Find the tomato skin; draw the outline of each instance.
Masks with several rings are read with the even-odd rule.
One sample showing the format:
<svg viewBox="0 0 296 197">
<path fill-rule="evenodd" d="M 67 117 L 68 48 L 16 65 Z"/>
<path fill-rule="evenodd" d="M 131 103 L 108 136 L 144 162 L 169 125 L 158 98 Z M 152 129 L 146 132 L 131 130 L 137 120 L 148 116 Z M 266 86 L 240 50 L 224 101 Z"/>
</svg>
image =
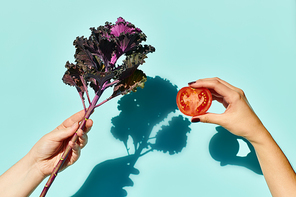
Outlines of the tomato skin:
<svg viewBox="0 0 296 197">
<path fill-rule="evenodd" d="M 177 94 L 176 101 L 177 101 L 177 105 L 180 111 L 184 114 L 190 116 L 194 116 L 201 115 L 207 112 L 207 111 L 210 107 L 212 102 L 212 96 L 210 91 L 206 88 L 200 88 L 182 87 Z"/>
</svg>

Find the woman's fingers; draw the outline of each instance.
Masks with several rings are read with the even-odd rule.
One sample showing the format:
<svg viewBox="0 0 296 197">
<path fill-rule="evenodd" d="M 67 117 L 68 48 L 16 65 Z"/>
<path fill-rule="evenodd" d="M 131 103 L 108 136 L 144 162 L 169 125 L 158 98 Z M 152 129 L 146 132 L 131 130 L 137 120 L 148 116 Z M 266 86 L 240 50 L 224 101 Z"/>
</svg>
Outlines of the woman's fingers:
<svg viewBox="0 0 296 197">
<path fill-rule="evenodd" d="M 218 95 L 225 96 L 231 92 L 231 89 L 229 88 L 219 80 L 217 79 L 219 78 L 208 78 L 206 79 L 200 79 L 196 81 L 195 82 L 190 84 L 191 87 L 196 88 L 200 88 L 202 87 L 210 89 L 215 91 Z"/>
<path fill-rule="evenodd" d="M 49 133 L 47 134 L 50 135 L 50 139 L 54 141 L 62 141 L 72 136 L 73 136 L 73 135 L 77 130 L 79 126 L 78 122 L 77 122 L 73 124 L 69 127 L 61 129 L 56 129 Z"/>
<path fill-rule="evenodd" d="M 93 125 L 93 121 L 90 119 L 89 118 L 86 122 L 86 123 L 85 127 L 84 132 L 88 133 L 92 127 Z"/>
<path fill-rule="evenodd" d="M 224 116 L 220 114 L 208 113 L 201 115 L 193 117 L 192 116 L 191 122 L 198 122 L 209 123 L 216 124 L 220 125 L 224 120 L 223 121 Z"/>
<path fill-rule="evenodd" d="M 55 141 L 61 141 L 65 140 L 70 137 L 74 135 L 75 133 L 76 132 L 79 138 L 78 138 L 77 142 L 78 146 L 80 146 L 82 149 L 87 143 L 88 139 L 87 134 L 90 130 L 93 124 L 93 122 L 90 118 L 89 120 L 87 120 L 84 131 L 80 129 L 79 128 L 78 130 L 79 126 L 78 122 L 76 122 L 72 125 L 69 127 L 61 129 L 56 129 L 50 133 L 50 138 Z"/>
<path fill-rule="evenodd" d="M 245 96 L 243 90 L 234 86 L 223 80 L 219 78 L 216 79 L 218 80 L 223 84 L 233 90 L 244 96 Z"/>
<path fill-rule="evenodd" d="M 208 78 L 204 79 L 200 79 L 194 82 L 195 83 L 191 83 L 188 85 L 194 88 L 202 88 L 200 87 L 208 88 L 212 93 L 215 97 L 215 99 L 221 102 L 223 102 L 223 99 L 229 104 L 232 100 L 234 94 L 237 94 L 237 91 L 234 89 L 235 87 L 222 80 L 218 78 Z"/>
<path fill-rule="evenodd" d="M 72 149 L 73 153 L 77 155 L 80 155 L 81 147 L 77 144 L 79 143 L 74 143 L 71 141 L 69 141 L 69 145 Z"/>
<path fill-rule="evenodd" d="M 77 134 L 79 137 L 76 143 L 77 143 L 80 148 L 86 147 L 84 146 L 86 145 L 88 141 L 88 137 L 86 132 L 83 132 L 80 128 L 77 132 Z"/>
<path fill-rule="evenodd" d="M 58 130 L 64 129 L 70 127 L 75 123 L 78 122 L 82 122 L 80 121 L 84 120 L 85 112 L 86 111 L 82 110 L 78 112 L 73 115 L 67 119 L 60 125 L 57 127 L 57 131 Z M 85 128 L 84 131 L 88 133 L 91 128 L 93 124 L 93 121 L 90 119 L 89 118 L 86 122 Z"/>
<path fill-rule="evenodd" d="M 75 122 L 79 122 L 83 120 L 85 113 L 85 112 L 86 111 L 82 110 L 78 112 L 66 119 L 62 124 L 57 127 L 58 130 L 63 129 L 69 127 L 71 127 Z"/>
</svg>

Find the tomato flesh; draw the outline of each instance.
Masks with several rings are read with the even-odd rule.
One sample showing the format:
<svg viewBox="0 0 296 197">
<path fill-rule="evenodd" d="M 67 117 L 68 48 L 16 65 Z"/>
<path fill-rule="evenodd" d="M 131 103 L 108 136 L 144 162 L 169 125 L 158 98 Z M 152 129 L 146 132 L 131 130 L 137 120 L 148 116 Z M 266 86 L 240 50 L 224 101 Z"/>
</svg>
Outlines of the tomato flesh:
<svg viewBox="0 0 296 197">
<path fill-rule="evenodd" d="M 190 87 L 182 87 L 184 88 L 180 89 L 177 95 L 176 102 L 177 100 L 177 105 L 180 111 L 184 114 L 190 116 L 195 116 L 200 115 L 206 113 L 209 108 L 210 108 L 212 101 L 212 96 L 210 91 L 206 88 L 199 88 L 195 89 Z"/>
</svg>

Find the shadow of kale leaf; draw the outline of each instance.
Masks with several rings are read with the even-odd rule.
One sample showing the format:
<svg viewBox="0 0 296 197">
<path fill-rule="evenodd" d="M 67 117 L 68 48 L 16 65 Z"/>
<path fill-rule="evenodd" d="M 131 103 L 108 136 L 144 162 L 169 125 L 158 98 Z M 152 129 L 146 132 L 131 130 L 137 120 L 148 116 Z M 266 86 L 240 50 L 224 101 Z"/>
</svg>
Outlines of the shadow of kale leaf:
<svg viewBox="0 0 296 197">
<path fill-rule="evenodd" d="M 170 155 L 175 154 L 181 152 L 184 147 L 186 147 L 187 141 L 187 134 L 191 129 L 189 128 L 190 122 L 188 119 L 184 119 L 181 115 L 177 117 L 173 117 L 171 121 L 169 121 L 169 125 L 162 126 L 162 129 L 157 133 L 155 137 L 156 139 L 154 144 L 151 144 L 152 149 L 158 150 L 159 151 L 163 151 L 164 153 L 169 152 Z"/>
<path fill-rule="evenodd" d="M 167 121 L 168 115 L 177 109 L 176 103 L 177 87 L 173 85 L 167 80 L 156 76 L 155 78 L 147 77 L 147 81 L 144 89 L 139 89 L 136 94 L 127 94 L 118 101 L 120 113 L 119 116 L 113 118 L 112 121 L 113 127 L 111 128 L 111 132 L 115 138 L 123 142 L 127 150 L 128 154 L 133 154 L 142 155 L 154 150 L 164 151 L 164 153 L 169 152 L 169 154 L 173 154 L 181 152 L 186 145 L 187 138 L 187 134 L 190 130 L 190 121 L 186 118 L 181 117 L 183 116 L 174 117 L 169 121 L 167 126 L 162 126 L 161 130 L 155 132 L 154 127 L 159 124 L 163 124 Z M 132 143 L 135 147 L 130 147 Z M 131 151 L 133 148 L 134 152 Z"/>
</svg>

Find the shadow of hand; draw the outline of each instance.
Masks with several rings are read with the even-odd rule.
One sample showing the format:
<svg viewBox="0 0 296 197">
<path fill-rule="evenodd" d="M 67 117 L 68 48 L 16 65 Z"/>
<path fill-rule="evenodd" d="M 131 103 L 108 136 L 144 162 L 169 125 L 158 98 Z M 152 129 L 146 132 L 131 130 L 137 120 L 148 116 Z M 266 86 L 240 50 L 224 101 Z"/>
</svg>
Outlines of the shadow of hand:
<svg viewBox="0 0 296 197">
<path fill-rule="evenodd" d="M 133 181 L 129 178 L 130 174 L 139 174 L 139 171 L 132 166 L 138 158 L 133 155 L 123 157 L 119 158 L 105 161 L 95 166 L 91 172 L 87 179 L 81 188 L 77 192 L 73 197 L 92 197 L 96 196 L 105 197 L 123 197 L 127 195 L 127 192 L 122 188 L 128 186 L 133 186 Z"/>
<path fill-rule="evenodd" d="M 216 129 L 218 133 L 215 134 L 212 138 L 209 145 L 209 150 L 212 157 L 214 160 L 219 161 L 221 166 L 230 165 L 235 165 L 244 167 L 258 174 L 262 175 L 262 171 L 256 155 L 255 151 L 253 147 L 248 141 L 241 137 L 236 136 L 234 135 L 224 128 L 220 126 L 219 125 Z M 239 146 L 238 139 L 240 139 L 244 141 L 247 145 L 250 151 L 246 156 L 237 156 L 237 152 L 238 153 L 240 148 Z"/>
</svg>

